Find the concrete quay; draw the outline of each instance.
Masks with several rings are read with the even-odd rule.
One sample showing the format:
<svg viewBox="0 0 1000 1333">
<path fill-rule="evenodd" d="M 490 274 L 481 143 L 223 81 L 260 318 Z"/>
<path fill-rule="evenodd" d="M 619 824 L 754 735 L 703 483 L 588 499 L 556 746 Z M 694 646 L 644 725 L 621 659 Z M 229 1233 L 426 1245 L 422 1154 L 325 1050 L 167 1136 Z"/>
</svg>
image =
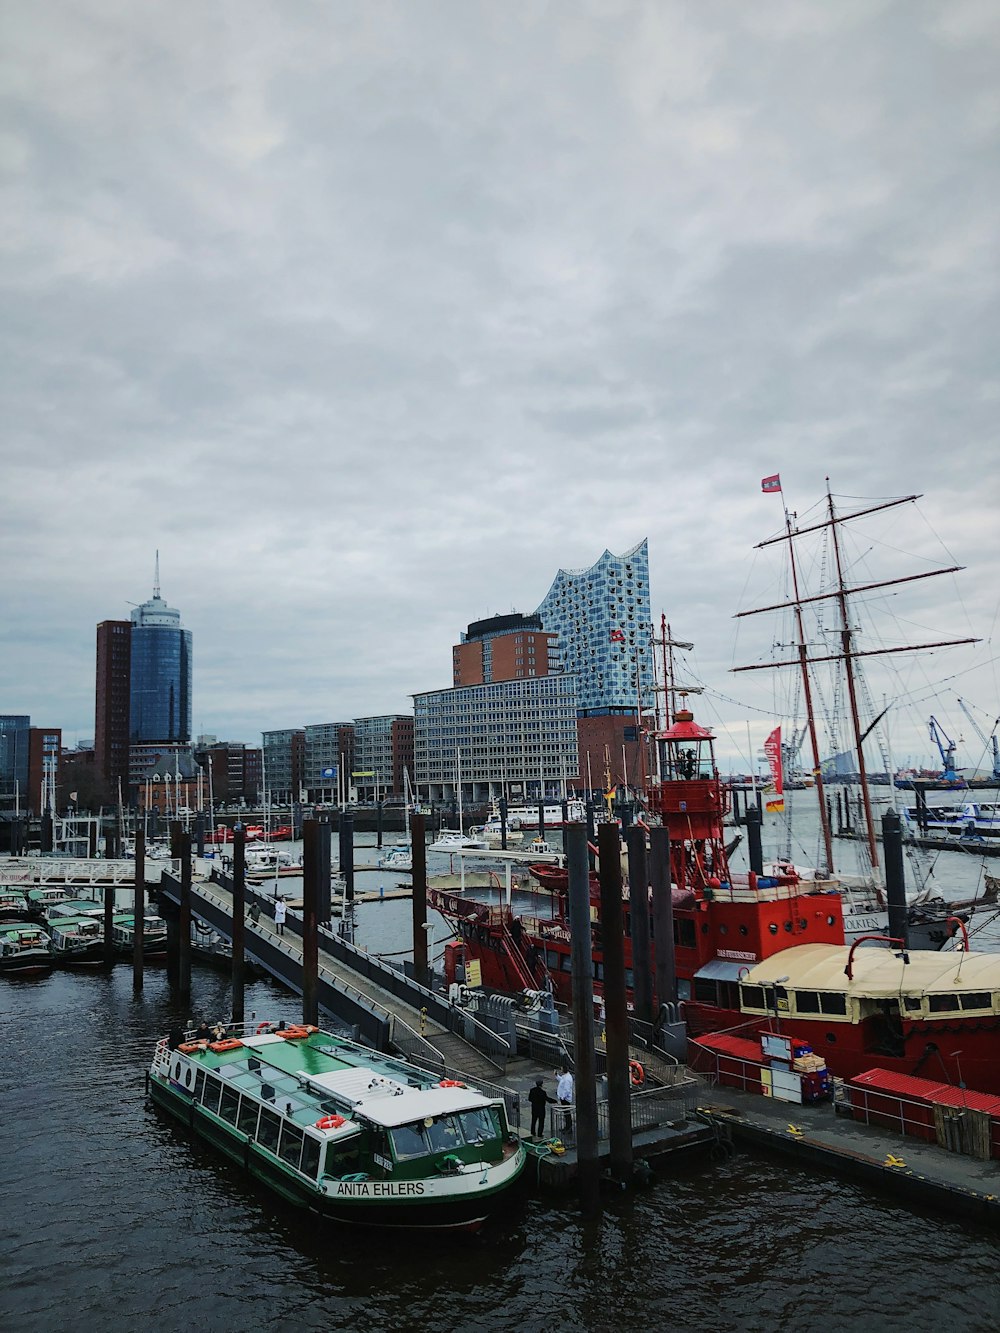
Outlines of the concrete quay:
<svg viewBox="0 0 1000 1333">
<path fill-rule="evenodd" d="M 849 1178 L 913 1204 L 919 1204 L 1000 1227 L 1000 1160 L 981 1161 L 928 1142 L 858 1122 L 839 1112 L 831 1102 L 797 1105 L 717 1086 L 707 1091 L 697 1113 L 707 1124 L 713 1126 L 724 1140 L 788 1158 L 807 1170 L 814 1167 Z"/>
</svg>

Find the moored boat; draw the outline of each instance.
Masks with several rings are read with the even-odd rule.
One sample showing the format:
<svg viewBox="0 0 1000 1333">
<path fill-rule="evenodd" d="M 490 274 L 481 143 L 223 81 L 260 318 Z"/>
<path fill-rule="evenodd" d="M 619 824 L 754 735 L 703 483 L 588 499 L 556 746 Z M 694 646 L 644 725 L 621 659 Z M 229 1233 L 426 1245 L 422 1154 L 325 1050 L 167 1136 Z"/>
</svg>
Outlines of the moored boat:
<svg viewBox="0 0 1000 1333">
<path fill-rule="evenodd" d="M 442 829 L 434 842 L 429 845 L 428 850 L 432 852 L 443 853 L 449 853 L 466 850 L 486 850 L 490 847 L 486 837 L 455 830 Z"/>
<path fill-rule="evenodd" d="M 53 957 L 48 934 L 36 922 L 25 920 L 10 920 L 0 923 L 0 973 L 10 976 L 34 975 L 51 971 L 53 964 Z"/>
<path fill-rule="evenodd" d="M 34 913 L 29 912 L 28 904 L 24 890 L 14 886 L 2 886 L 0 890 L 0 922 L 11 920 L 23 920 Z"/>
<path fill-rule="evenodd" d="M 93 914 L 72 916 L 51 914 L 47 928 L 51 939 L 53 960 L 56 965 L 70 967 L 100 966 L 104 961 L 104 948 L 102 924 Z"/>
<path fill-rule="evenodd" d="M 160 1040 L 155 1051 L 148 1081 L 153 1100 L 283 1198 L 333 1220 L 355 1224 L 426 1230 L 475 1230 L 508 1197 L 522 1175 L 526 1158 L 524 1147 L 508 1128 L 504 1104 L 454 1080 L 441 1080 L 419 1068 L 315 1028 L 262 1025 L 237 1027 L 222 1041 Z"/>
<path fill-rule="evenodd" d="M 398 845 L 387 849 L 380 854 L 377 859 L 377 865 L 381 869 L 403 872 L 412 872 L 413 867 L 412 860 L 412 848 L 408 845 Z"/>
</svg>

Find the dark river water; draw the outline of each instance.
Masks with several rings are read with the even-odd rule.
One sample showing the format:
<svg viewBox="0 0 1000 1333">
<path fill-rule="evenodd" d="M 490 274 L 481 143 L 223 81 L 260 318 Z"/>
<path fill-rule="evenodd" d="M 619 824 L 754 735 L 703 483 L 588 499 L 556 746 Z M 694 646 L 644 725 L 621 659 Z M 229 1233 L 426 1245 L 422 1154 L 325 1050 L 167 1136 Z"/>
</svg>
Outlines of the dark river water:
<svg viewBox="0 0 1000 1333">
<path fill-rule="evenodd" d="M 646 1192 L 609 1202 L 599 1219 L 583 1222 L 570 1201 L 535 1196 L 473 1238 L 423 1240 L 320 1224 L 277 1201 L 146 1102 L 143 1083 L 154 1039 L 179 1018 L 228 1014 L 227 979 L 195 967 L 193 1005 L 181 1012 L 172 1003 L 163 971 L 151 970 L 141 999 L 133 999 L 130 967 L 120 965 L 111 976 L 58 973 L 36 982 L 0 979 L 2 1152 L 0 1159 L 0 1327 L 6 1330 L 237 1330 L 272 1329 L 429 1330 L 826 1329 L 989 1330 L 1000 1328 L 1000 1237 L 970 1224 L 913 1211 L 837 1180 L 743 1153 L 730 1161 L 694 1160 Z M 261 981 L 248 988 L 248 1015 L 298 1018 L 298 1001 Z"/>
</svg>

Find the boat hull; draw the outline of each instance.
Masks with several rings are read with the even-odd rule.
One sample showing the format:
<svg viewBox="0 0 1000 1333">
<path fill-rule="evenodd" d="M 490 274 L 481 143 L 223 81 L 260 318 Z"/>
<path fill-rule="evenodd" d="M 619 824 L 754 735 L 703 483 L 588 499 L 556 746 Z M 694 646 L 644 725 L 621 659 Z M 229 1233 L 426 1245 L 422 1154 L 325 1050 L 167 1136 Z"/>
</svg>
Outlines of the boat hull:
<svg viewBox="0 0 1000 1333">
<path fill-rule="evenodd" d="M 40 956 L 8 958 L 0 956 L 0 975 L 15 977 L 40 975 L 51 971 L 55 962 L 51 956 Z"/>
</svg>

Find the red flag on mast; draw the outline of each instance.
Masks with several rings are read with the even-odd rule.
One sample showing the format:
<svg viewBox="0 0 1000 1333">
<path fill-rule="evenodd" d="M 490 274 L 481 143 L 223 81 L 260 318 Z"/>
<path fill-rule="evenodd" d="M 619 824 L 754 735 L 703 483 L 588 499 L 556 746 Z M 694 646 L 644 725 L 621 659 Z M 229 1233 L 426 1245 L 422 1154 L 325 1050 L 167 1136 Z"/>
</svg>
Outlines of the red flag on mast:
<svg viewBox="0 0 1000 1333">
<path fill-rule="evenodd" d="M 774 474 L 774 475 L 766 477 L 761 480 L 761 490 L 766 493 L 771 492 L 781 492 L 782 489 L 780 479 L 780 474 Z"/>
<path fill-rule="evenodd" d="M 781 730 L 780 726 L 773 730 L 764 743 L 764 751 L 770 767 L 771 781 L 765 795 L 765 811 L 771 814 L 784 811 L 783 790 L 783 778 L 781 740 Z"/>
</svg>

